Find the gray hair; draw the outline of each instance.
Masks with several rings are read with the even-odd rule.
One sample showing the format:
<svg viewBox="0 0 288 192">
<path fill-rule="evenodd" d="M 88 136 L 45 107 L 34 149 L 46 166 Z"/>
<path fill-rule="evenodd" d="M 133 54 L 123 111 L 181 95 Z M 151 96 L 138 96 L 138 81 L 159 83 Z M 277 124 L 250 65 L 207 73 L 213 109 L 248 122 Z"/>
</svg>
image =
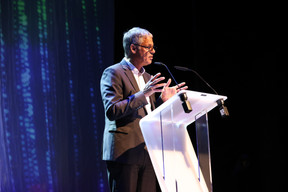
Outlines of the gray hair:
<svg viewBox="0 0 288 192">
<path fill-rule="evenodd" d="M 123 38 L 123 45 L 125 56 L 129 58 L 131 54 L 130 47 L 131 44 L 141 44 L 142 42 L 142 38 L 146 36 L 150 36 L 153 37 L 153 35 L 147 30 L 142 28 L 136 27 L 135 27 L 124 33 Z"/>
</svg>

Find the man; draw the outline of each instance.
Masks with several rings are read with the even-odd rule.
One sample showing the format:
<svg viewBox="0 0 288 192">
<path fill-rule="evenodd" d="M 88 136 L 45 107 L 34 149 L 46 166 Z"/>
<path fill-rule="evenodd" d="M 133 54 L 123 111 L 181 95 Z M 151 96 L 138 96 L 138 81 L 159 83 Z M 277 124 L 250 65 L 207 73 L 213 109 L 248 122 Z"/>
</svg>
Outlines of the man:
<svg viewBox="0 0 288 192">
<path fill-rule="evenodd" d="M 148 74 L 143 67 L 151 64 L 155 53 L 153 39 L 153 35 L 148 31 L 141 28 L 135 27 L 126 32 L 123 37 L 123 45 L 125 56 L 121 62 L 109 67 L 103 72 L 101 80 L 101 94 L 105 110 L 105 126 L 103 142 L 103 160 L 105 160 L 107 165 L 109 184 L 111 191 L 124 192 L 152 192 L 156 191 L 157 182 L 153 167 L 140 129 L 139 120 L 152 111 L 159 105 L 167 100 L 181 90 L 187 89 L 187 86 L 184 87 L 185 83 L 181 83 L 173 87 L 169 87 L 171 80 L 170 78 L 166 83 L 159 83 L 165 79 L 159 72 L 154 77 Z M 156 101 L 154 92 L 161 92 L 160 96 Z"/>
</svg>

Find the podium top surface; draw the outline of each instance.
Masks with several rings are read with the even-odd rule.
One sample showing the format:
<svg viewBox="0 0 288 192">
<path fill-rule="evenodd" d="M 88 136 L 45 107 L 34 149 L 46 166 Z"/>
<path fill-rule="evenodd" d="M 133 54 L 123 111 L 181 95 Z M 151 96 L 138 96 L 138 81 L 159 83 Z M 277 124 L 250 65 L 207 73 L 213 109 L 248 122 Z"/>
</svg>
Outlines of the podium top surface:
<svg viewBox="0 0 288 192">
<path fill-rule="evenodd" d="M 192 123 L 199 117 L 208 112 L 217 106 L 217 102 L 216 101 L 220 99 L 226 100 L 228 98 L 225 96 L 206 93 L 187 90 L 183 90 L 178 93 L 168 100 L 142 119 L 141 118 L 142 123 L 146 121 L 151 121 L 159 119 L 160 114 L 164 117 L 166 121 L 170 121 L 176 123 L 188 125 Z M 186 114 L 182 106 L 182 100 L 181 102 L 179 95 L 182 93 L 186 93 L 187 96 L 192 108 L 192 112 Z"/>
</svg>

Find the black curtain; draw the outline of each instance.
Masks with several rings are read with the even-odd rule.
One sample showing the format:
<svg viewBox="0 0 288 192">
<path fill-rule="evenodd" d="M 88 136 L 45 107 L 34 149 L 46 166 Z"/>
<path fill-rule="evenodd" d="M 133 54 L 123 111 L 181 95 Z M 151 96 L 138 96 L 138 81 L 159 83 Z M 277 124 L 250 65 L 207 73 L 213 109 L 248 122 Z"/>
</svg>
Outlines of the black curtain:
<svg viewBox="0 0 288 192">
<path fill-rule="evenodd" d="M 285 18 L 285 5 L 279 1 L 236 1 L 224 0 L 220 1 L 206 0 L 179 1 L 147 0 L 144 5 L 142 1 L 127 0 L 125 4 L 120 1 L 115 1 L 115 47 L 115 62 L 119 62 L 123 55 L 121 40 L 123 31 L 135 26 L 146 28 L 154 35 L 154 42 L 157 47 L 154 57 L 154 61 L 161 61 L 168 66 L 178 82 L 186 81 L 190 90 L 213 93 L 194 73 L 178 71 L 172 66 L 183 66 L 196 70 L 219 94 L 229 96 L 225 103 L 230 113 L 230 117 L 226 119 L 221 119 L 218 109 L 209 112 L 209 124 L 211 149 L 213 192 L 231 191 L 235 192 L 262 191 L 282 191 L 285 186 L 285 176 L 280 176 L 287 167 L 286 146 L 286 137 L 287 101 L 285 92 L 288 86 L 286 65 L 287 61 Z M 144 68 L 153 75 L 160 71 L 167 78 L 171 77 L 166 69 L 157 65 L 151 65 Z M 193 135 L 194 125 L 188 128 Z"/>
</svg>

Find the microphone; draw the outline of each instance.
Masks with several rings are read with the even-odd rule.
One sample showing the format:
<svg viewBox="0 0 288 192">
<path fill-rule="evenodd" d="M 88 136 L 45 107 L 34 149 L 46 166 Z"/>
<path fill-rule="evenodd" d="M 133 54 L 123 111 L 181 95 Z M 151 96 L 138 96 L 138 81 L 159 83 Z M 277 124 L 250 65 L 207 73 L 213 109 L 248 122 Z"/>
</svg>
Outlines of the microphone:
<svg viewBox="0 0 288 192">
<path fill-rule="evenodd" d="M 183 71 L 190 71 L 197 75 L 216 95 L 219 95 L 217 91 L 211 86 L 210 85 L 201 75 L 194 70 L 192 70 L 192 69 L 180 66 L 174 66 L 175 69 Z M 229 113 L 227 108 L 224 104 L 224 100 L 222 99 L 220 99 L 216 101 L 219 108 L 220 113 L 223 118 L 229 116 Z"/>
<path fill-rule="evenodd" d="M 200 77 L 200 74 L 196 72 L 196 71 L 185 67 L 179 66 L 174 66 L 174 68 L 175 68 L 182 71 L 191 71 L 199 77 L 216 95 L 218 95 L 217 91 L 211 86 L 209 84 L 201 75 Z"/>
<path fill-rule="evenodd" d="M 193 110 L 192 109 L 190 102 L 189 103 L 187 95 L 186 93 L 183 93 L 179 94 L 180 99 L 182 102 L 182 106 L 185 112 L 185 113 L 189 113 Z M 159 62 L 154 62 L 154 64 L 159 65 L 161 65 L 165 67 L 176 84 L 178 87 L 178 82 L 176 80 L 167 66 L 168 65 L 163 64 L 165 63 Z"/>
<path fill-rule="evenodd" d="M 159 62 L 154 62 L 154 64 L 159 65 L 161 65 L 165 67 L 169 73 L 173 80 L 176 84 L 177 86 L 178 84 L 178 83 L 175 79 L 171 72 L 167 66 L 168 65 L 163 64 L 165 63 Z"/>
</svg>

